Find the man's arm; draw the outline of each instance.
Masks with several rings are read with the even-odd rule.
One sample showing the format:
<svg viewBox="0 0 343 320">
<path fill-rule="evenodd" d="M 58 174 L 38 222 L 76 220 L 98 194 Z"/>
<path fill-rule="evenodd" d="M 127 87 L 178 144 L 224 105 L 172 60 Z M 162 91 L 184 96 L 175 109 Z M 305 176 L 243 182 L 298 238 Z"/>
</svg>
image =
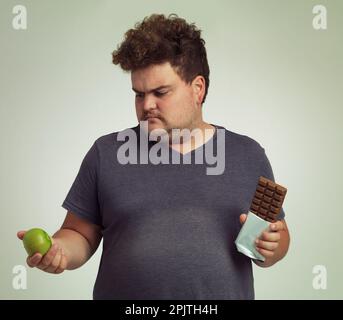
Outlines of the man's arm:
<svg viewBox="0 0 343 320">
<path fill-rule="evenodd" d="M 91 223 L 84 219 L 83 219 L 69 211 L 66 216 L 65 220 L 60 230 L 53 235 L 53 239 L 63 248 L 65 249 L 65 254 L 68 262 L 67 269 L 70 270 L 78 268 L 86 262 L 94 254 L 98 247 L 102 238 L 100 226 Z"/>
<path fill-rule="evenodd" d="M 61 228 L 52 236 L 53 245 L 47 253 L 42 258 L 41 254 L 37 253 L 32 256 L 27 258 L 27 264 L 31 267 L 36 267 L 46 272 L 53 273 L 61 273 L 66 269 L 70 270 L 75 269 L 83 265 L 94 253 L 100 244 L 101 238 L 101 230 L 100 226 L 91 223 L 86 220 L 81 218 L 69 211 Z M 24 231 L 20 231 L 18 234 L 19 239 L 22 239 L 25 233 Z"/>
<path fill-rule="evenodd" d="M 257 260 L 253 260 L 255 264 L 261 267 L 269 267 L 273 265 L 280 260 L 285 256 L 288 250 L 290 241 L 290 237 L 287 225 L 285 220 L 281 220 L 271 224 L 268 230 L 262 233 L 260 237 L 255 241 L 257 251 L 261 254 L 266 258 L 264 262 Z M 247 215 L 243 214 L 239 217 L 242 224 L 245 222 Z"/>
</svg>

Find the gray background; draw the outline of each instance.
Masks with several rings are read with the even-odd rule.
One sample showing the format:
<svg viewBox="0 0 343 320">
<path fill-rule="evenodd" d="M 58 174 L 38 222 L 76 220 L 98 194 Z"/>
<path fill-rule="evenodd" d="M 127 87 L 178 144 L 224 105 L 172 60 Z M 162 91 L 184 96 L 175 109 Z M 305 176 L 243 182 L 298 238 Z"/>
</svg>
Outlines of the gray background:
<svg viewBox="0 0 343 320">
<path fill-rule="evenodd" d="M 0 35 L 1 43 L 0 76 L 0 118 L 1 164 L 0 195 L 1 228 L 0 299 L 91 299 L 101 250 L 82 268 L 56 276 L 27 268 L 27 290 L 15 290 L 12 286 L 13 275 L 12 270 L 15 265 L 25 265 L 26 255 L 21 243 L 15 238 L 17 230 L 40 226 L 52 234 L 61 225 L 66 211 L 60 207 L 74 179 L 83 157 L 97 137 L 135 125 L 134 97 L 129 76 L 111 64 L 111 53 L 121 41 L 126 30 L 151 13 L 175 13 L 198 25 L 203 31 L 211 70 L 209 94 L 204 107 L 204 118 L 209 122 L 222 125 L 233 131 L 251 136 L 264 147 L 272 164 L 277 182 L 288 187 L 289 191 L 284 205 L 292 238 L 289 253 L 283 261 L 268 269 L 254 268 L 257 299 L 343 299 L 341 235 L 342 218 L 341 199 L 343 187 L 342 160 L 342 90 L 343 76 L 342 55 L 342 1 L 202 1 L 74 1 L 17 1 L 1 0 L 0 5 Z M 328 11 L 328 30 L 315 31 L 312 26 L 312 7 L 317 4 L 325 5 Z M 12 26 L 12 7 L 18 4 L 26 5 L 28 30 L 14 30 Z M 311 284 L 315 275 L 312 271 L 315 265 L 324 265 L 327 270 L 327 290 L 315 290 Z"/>
</svg>

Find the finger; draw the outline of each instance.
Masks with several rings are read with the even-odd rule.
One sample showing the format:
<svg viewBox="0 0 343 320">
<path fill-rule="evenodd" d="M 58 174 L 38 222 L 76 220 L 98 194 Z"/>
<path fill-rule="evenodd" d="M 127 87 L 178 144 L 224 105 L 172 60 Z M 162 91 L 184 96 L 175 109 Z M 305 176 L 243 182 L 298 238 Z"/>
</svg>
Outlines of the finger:
<svg viewBox="0 0 343 320">
<path fill-rule="evenodd" d="M 57 270 L 53 273 L 57 274 L 61 274 L 60 273 L 64 272 L 65 269 L 61 268 L 57 268 Z"/>
<path fill-rule="evenodd" d="M 275 222 L 271 224 L 270 223 L 269 230 L 272 231 L 280 231 L 284 230 L 284 225 L 282 221 L 279 221 Z"/>
<path fill-rule="evenodd" d="M 24 234 L 25 236 L 26 231 L 21 231 L 17 232 L 17 237 L 21 240 L 23 240 Z"/>
<path fill-rule="evenodd" d="M 39 253 L 34 254 L 33 256 L 27 257 L 27 260 L 26 261 L 29 267 L 33 268 L 38 266 L 42 259 L 42 255 Z"/>
<path fill-rule="evenodd" d="M 240 219 L 240 223 L 243 225 L 245 222 L 247 218 L 247 214 L 241 214 L 239 218 Z"/>
<path fill-rule="evenodd" d="M 63 250 L 62 253 L 60 264 L 56 271 L 54 272 L 57 274 L 62 273 L 67 267 L 67 261 L 66 257 L 63 253 Z"/>
<path fill-rule="evenodd" d="M 274 256 L 274 251 L 271 251 L 267 250 L 257 247 L 256 246 L 256 250 L 260 253 L 266 258 L 269 258 Z"/>
<path fill-rule="evenodd" d="M 55 272 L 59 267 L 62 255 L 61 253 L 61 249 L 59 249 L 48 268 L 44 270 L 44 271 L 52 273 L 56 273 Z"/>
<path fill-rule="evenodd" d="M 49 267 L 57 253 L 59 248 L 57 244 L 54 244 L 44 256 L 41 262 L 38 267 L 39 268 L 43 270 L 47 269 Z"/>
<path fill-rule="evenodd" d="M 278 242 L 280 240 L 281 236 L 279 232 L 274 232 L 264 231 L 259 238 L 261 240 L 273 242 Z"/>
<path fill-rule="evenodd" d="M 279 245 L 279 243 L 277 242 L 261 241 L 263 240 L 257 239 L 255 242 L 257 247 L 261 249 L 269 250 L 270 251 L 274 251 Z"/>
</svg>

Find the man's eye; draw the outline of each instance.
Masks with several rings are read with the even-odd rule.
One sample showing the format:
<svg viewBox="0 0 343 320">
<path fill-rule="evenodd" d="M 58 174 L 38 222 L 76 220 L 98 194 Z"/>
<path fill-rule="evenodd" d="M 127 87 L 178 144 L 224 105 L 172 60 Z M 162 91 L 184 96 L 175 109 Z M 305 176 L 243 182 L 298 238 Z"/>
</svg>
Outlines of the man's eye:
<svg viewBox="0 0 343 320">
<path fill-rule="evenodd" d="M 155 95 L 158 97 L 165 95 L 167 92 L 161 92 L 157 91 L 156 93 L 155 91 Z"/>
<path fill-rule="evenodd" d="M 140 98 L 144 97 L 144 94 L 137 93 L 135 96 L 136 98 Z"/>
</svg>

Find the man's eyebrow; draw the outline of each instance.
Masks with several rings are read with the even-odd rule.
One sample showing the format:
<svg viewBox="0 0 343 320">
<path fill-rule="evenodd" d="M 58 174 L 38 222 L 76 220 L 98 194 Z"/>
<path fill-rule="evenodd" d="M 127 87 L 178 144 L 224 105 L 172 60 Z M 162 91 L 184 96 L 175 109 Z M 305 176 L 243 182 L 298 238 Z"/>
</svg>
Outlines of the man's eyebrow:
<svg viewBox="0 0 343 320">
<path fill-rule="evenodd" d="M 164 85 L 160 86 L 156 88 L 149 90 L 148 93 L 156 91 L 163 89 L 168 89 L 172 87 L 171 85 Z M 138 90 L 133 87 L 132 86 L 132 90 L 137 93 L 145 93 Z"/>
</svg>

